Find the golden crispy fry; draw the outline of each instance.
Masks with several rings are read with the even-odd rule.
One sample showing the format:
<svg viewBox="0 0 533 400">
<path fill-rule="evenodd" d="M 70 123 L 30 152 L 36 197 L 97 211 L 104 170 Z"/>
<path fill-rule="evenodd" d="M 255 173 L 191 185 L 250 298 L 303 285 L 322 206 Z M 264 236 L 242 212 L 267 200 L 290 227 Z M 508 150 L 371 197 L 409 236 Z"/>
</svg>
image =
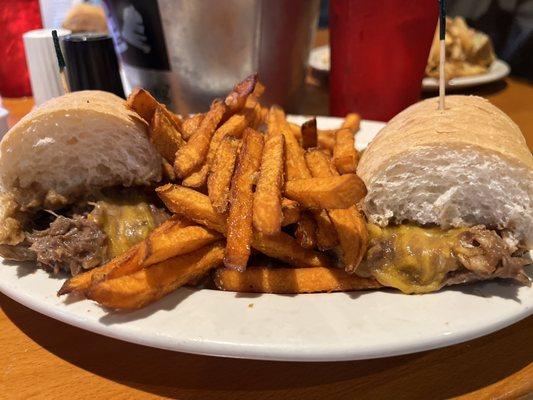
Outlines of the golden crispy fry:
<svg viewBox="0 0 533 400">
<path fill-rule="evenodd" d="M 255 88 L 257 84 L 257 74 L 255 73 L 245 78 L 243 81 L 239 82 L 227 96 L 224 101 L 224 103 L 226 106 L 226 112 L 223 118 L 223 122 L 233 115 L 243 109 L 250 94 L 254 93 Z"/>
<path fill-rule="evenodd" d="M 86 292 L 87 297 L 106 307 L 114 309 L 135 309 L 140 308 L 161 298 L 196 277 L 203 274 L 221 264 L 224 253 L 223 241 L 205 247 L 190 253 L 175 257 L 128 275 L 95 283 Z"/>
<path fill-rule="evenodd" d="M 66 281 L 58 292 L 58 296 L 72 292 L 83 292 L 90 286 L 92 282 L 104 279 L 110 272 L 124 265 L 127 267 L 122 267 L 125 271 L 130 267 L 134 268 L 135 265 L 139 264 L 145 253 L 141 250 L 141 244 L 137 244 L 128 250 L 123 254 L 113 259 L 106 264 L 90 270 L 81 274 L 74 276 Z M 151 235 L 157 234 L 158 231 L 163 231 L 170 226 L 175 226 L 184 227 L 190 225 L 189 221 L 180 216 L 175 215 L 165 222 L 159 227 L 154 230 Z"/>
<path fill-rule="evenodd" d="M 183 215 L 197 223 L 219 232 L 225 234 L 226 230 L 226 220 L 224 216 L 215 212 L 207 196 L 193 190 L 176 185 L 167 184 L 155 190 L 170 211 Z M 266 255 L 283 261 L 289 264 L 310 267 L 331 265 L 331 260 L 326 256 L 310 250 L 304 249 L 289 235 L 281 231 L 274 235 L 265 235 L 259 232 L 255 232 L 252 243 L 252 247 Z"/>
<path fill-rule="evenodd" d="M 183 178 L 187 176 L 204 163 L 207 155 L 211 139 L 227 108 L 221 101 L 215 101 L 201 123 L 199 128 L 190 138 L 186 144 L 179 149 L 176 155 L 174 166 L 177 176 Z"/>
<path fill-rule="evenodd" d="M 304 267 L 321 267 L 331 265 L 331 260 L 324 254 L 320 253 L 301 247 L 295 239 L 282 231 L 273 235 L 265 235 L 259 232 L 254 232 L 254 238 L 252 244 L 253 248 L 270 257 L 275 258 L 289 264 Z"/>
<path fill-rule="evenodd" d="M 138 250 L 139 246 L 137 245 L 128 250 L 127 252 L 117 257 L 106 264 L 70 278 L 66 281 L 64 283 L 58 292 L 58 296 L 74 292 L 83 292 L 88 289 L 92 282 L 94 277 L 100 274 L 104 274 L 112 270 L 117 265 L 120 263 L 127 262 L 138 255 Z"/>
<path fill-rule="evenodd" d="M 318 131 L 317 140 L 318 147 L 330 151 L 328 152 L 332 152 L 334 147 L 336 130 L 328 132 L 324 131 Z"/>
<path fill-rule="evenodd" d="M 327 210 L 310 210 L 316 222 L 316 245 L 319 250 L 323 251 L 328 250 L 333 248 L 339 244 L 338 236 L 334 226 L 326 211 Z"/>
<path fill-rule="evenodd" d="M 149 128 L 149 134 L 151 142 L 164 159 L 170 163 L 174 163 L 175 155 L 179 148 L 183 146 L 185 142 L 182 138 L 180 133 L 172 122 L 165 113 L 163 107 L 159 106 L 155 109 Z"/>
<path fill-rule="evenodd" d="M 155 111 L 159 104 L 157 100 L 147 91 L 141 88 L 135 88 L 133 92 L 129 95 L 126 102 L 126 106 L 141 116 L 145 121 L 149 123 L 152 119 Z"/>
<path fill-rule="evenodd" d="M 155 112 L 158 107 L 160 107 L 166 116 L 174 126 L 176 130 L 181 131 L 182 125 L 181 118 L 167 109 L 165 105 L 160 103 L 147 91 L 137 87 L 128 97 L 126 104 L 127 107 L 136 112 L 149 124 L 152 120 Z"/>
<path fill-rule="evenodd" d="M 222 238 L 219 234 L 199 226 L 191 226 L 191 222 L 177 216 L 173 216 L 150 234 L 147 239 L 135 246 L 126 253 L 126 256 L 119 256 L 112 260 L 107 264 L 84 273 L 91 277 L 87 282 L 95 282 L 115 278 L 133 273 L 147 266 L 167 259 L 182 254 L 195 250 L 205 245 Z"/>
<path fill-rule="evenodd" d="M 201 123 L 205 117 L 205 114 L 201 113 L 190 116 L 183 121 L 182 125 L 182 129 L 181 133 L 184 140 L 188 141 L 191 136 L 199 129 Z"/>
<path fill-rule="evenodd" d="M 343 263 L 347 271 L 355 271 L 366 251 L 368 243 L 368 233 L 364 219 L 355 206 L 345 209 L 328 210 L 328 214 L 334 226 L 338 236 Z M 331 164 L 328 156 L 317 150 L 312 150 L 307 152 L 306 157 L 309 165 L 313 165 L 312 172 L 313 176 L 318 177 L 338 176 L 337 172 L 331 168 Z"/>
<path fill-rule="evenodd" d="M 218 149 L 217 154 L 211 166 L 211 171 L 207 179 L 208 194 L 214 209 L 221 214 L 226 212 L 229 199 L 230 186 L 237 157 L 239 146 L 239 140 L 230 136 L 226 136 L 222 141 Z"/>
<path fill-rule="evenodd" d="M 304 207 L 313 209 L 328 208 L 332 209 L 343 208 L 347 208 L 355 204 L 365 196 L 366 192 L 366 187 L 360 178 L 354 174 L 347 174 L 340 176 L 335 176 L 327 178 L 313 178 L 290 181 L 286 183 L 284 192 L 285 196 L 298 202 Z"/>
<path fill-rule="evenodd" d="M 280 225 L 285 226 L 296 223 L 300 218 L 301 208 L 298 202 L 286 198 L 282 198 L 281 202 L 282 216 L 282 221 Z"/>
<path fill-rule="evenodd" d="M 309 213 L 303 212 L 300 217 L 295 232 L 295 237 L 298 242 L 303 248 L 310 249 L 315 248 L 317 243 L 316 232 L 317 225 L 315 221 Z"/>
<path fill-rule="evenodd" d="M 357 164 L 359 157 L 357 150 L 355 148 L 355 143 L 354 134 L 348 128 L 344 128 L 337 131 L 336 135 L 335 144 L 333 150 L 333 163 L 338 171 L 342 174 L 355 173 Z"/>
<path fill-rule="evenodd" d="M 184 179 L 183 179 L 181 184 L 184 186 L 194 188 L 201 188 L 205 185 L 207 180 L 208 172 L 207 164 L 205 162 L 198 170 L 193 172 L 188 176 Z"/>
<path fill-rule="evenodd" d="M 354 135 L 360 128 L 360 123 L 361 119 L 360 115 L 354 113 L 350 113 L 345 116 L 345 119 L 341 127 L 341 129 L 349 129 Z"/>
<path fill-rule="evenodd" d="M 360 263 L 367 249 L 368 243 L 368 232 L 364 218 L 357 209 L 355 205 L 347 209 L 342 209 L 328 210 L 328 213 L 337 231 L 342 253 L 342 261 L 347 272 L 354 272 Z"/>
<path fill-rule="evenodd" d="M 303 123 L 301 127 L 302 147 L 305 149 L 309 148 L 313 148 L 317 146 L 317 125 L 316 118 L 307 121 Z"/>
<path fill-rule="evenodd" d="M 183 216 L 199 224 L 216 231 L 225 234 L 226 230 L 226 220 L 225 216 L 216 212 L 212 206 L 208 196 L 194 190 L 177 185 L 167 184 L 156 189 L 156 192 L 168 209 L 172 212 Z"/>
<path fill-rule="evenodd" d="M 193 226 L 183 227 L 175 226 L 169 229 L 165 232 L 161 232 L 157 235 L 150 235 L 143 244 L 146 248 L 144 260 L 141 262 L 143 266 L 147 266 L 158 263 L 173 257 L 191 252 L 222 238 L 220 234 L 202 226 L 191 225 Z"/>
<path fill-rule="evenodd" d="M 236 269 L 241 271 L 245 269 L 250 253 L 250 245 L 252 241 L 252 230 L 253 190 L 254 177 L 259 169 L 263 148 L 263 139 L 260 133 L 248 127 L 244 132 L 242 142 L 242 146 L 238 159 L 234 175 L 232 179 L 230 193 L 230 203 L 229 214 L 227 222 L 227 238 L 226 253 L 224 259 L 224 263 L 226 267 Z"/>
<path fill-rule="evenodd" d="M 290 122 L 289 125 L 291 131 L 298 141 L 302 141 L 302 137 L 301 126 L 298 125 L 294 123 Z"/>
<path fill-rule="evenodd" d="M 285 171 L 287 181 L 298 179 L 310 178 L 311 176 L 306 164 L 304 155 L 304 151 L 298 140 L 293 133 L 288 123 L 285 118 L 285 114 L 283 110 L 277 106 L 272 106 L 270 109 L 268 119 L 268 129 L 282 133 L 285 138 L 285 148 L 286 152 L 285 157 Z"/>
<path fill-rule="evenodd" d="M 260 171 L 254 195 L 253 206 L 253 224 L 255 229 L 260 232 L 270 235 L 280 231 L 282 219 L 281 192 L 283 183 L 284 163 L 284 137 L 279 133 L 266 137 L 261 163 Z"/>
<path fill-rule="evenodd" d="M 333 176 L 338 176 L 339 174 L 335 168 L 332 164 L 331 157 L 325 153 L 321 150 L 317 149 L 309 149 L 305 155 L 307 164 L 310 170 L 313 177 L 317 178 L 321 178 Z"/>
<path fill-rule="evenodd" d="M 218 289 L 228 291 L 256 293 L 268 293 L 289 294 L 346 291 L 362 290 L 380 288 L 380 284 L 374 279 L 361 278 L 354 274 L 348 274 L 340 269 L 319 267 L 309 268 L 273 268 L 252 266 L 241 272 L 220 268 L 215 271 L 214 282 Z"/>
</svg>

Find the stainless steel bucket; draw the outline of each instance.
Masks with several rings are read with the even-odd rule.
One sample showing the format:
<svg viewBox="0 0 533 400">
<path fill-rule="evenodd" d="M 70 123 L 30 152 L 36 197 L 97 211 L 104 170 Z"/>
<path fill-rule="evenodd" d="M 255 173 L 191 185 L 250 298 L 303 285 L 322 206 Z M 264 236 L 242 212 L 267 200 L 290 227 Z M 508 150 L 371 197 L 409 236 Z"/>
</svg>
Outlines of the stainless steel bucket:
<svg viewBox="0 0 533 400">
<path fill-rule="evenodd" d="M 260 80 L 268 87 L 264 97 L 266 103 L 277 103 L 290 109 L 297 99 L 303 86 L 308 56 L 316 28 L 320 0 L 105 0 L 110 18 L 111 28 L 127 79 L 132 87 L 138 86 L 148 89 L 161 101 L 180 113 L 204 111 L 214 98 L 223 96 L 237 82 L 252 72 L 258 72 Z"/>
</svg>

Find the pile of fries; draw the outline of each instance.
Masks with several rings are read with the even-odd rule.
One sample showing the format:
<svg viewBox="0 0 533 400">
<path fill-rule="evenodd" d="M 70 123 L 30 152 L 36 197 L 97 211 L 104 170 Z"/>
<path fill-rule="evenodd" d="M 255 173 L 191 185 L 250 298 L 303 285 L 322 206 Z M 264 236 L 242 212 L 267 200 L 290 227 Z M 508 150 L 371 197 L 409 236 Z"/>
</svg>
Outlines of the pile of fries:
<svg viewBox="0 0 533 400">
<path fill-rule="evenodd" d="M 58 293 L 80 292 L 104 306 L 115 309 L 135 309 L 145 306 L 183 285 L 207 284 L 222 290 L 245 292 L 288 293 L 326 292 L 378 288 L 376 280 L 359 277 L 353 273 L 365 254 L 368 240 L 365 221 L 355 204 L 366 195 L 366 188 L 355 172 L 359 156 L 354 146 L 354 137 L 359 128 L 360 117 L 350 113 L 339 130 L 319 131 L 315 118 L 299 126 L 288 122 L 284 112 L 278 105 L 266 109 L 258 102 L 264 88 L 253 75 L 236 85 L 224 100 L 214 100 L 208 112 L 183 118 L 172 113 L 144 90 L 138 88 L 128 97 L 127 105 L 148 122 L 151 141 L 164 159 L 164 169 L 168 183 L 156 189 L 157 195 L 174 215 L 151 233 L 147 239 L 105 265 L 69 279 Z"/>
</svg>

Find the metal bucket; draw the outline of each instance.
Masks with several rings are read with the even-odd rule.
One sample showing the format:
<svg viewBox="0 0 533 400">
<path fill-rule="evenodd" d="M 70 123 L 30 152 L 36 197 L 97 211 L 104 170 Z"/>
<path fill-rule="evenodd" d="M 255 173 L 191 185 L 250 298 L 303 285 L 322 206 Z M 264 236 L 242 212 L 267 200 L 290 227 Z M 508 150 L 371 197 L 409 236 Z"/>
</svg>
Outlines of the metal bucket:
<svg viewBox="0 0 533 400">
<path fill-rule="evenodd" d="M 268 87 L 264 97 L 266 103 L 277 103 L 289 109 L 297 100 L 303 86 L 308 56 L 315 32 L 319 9 L 319 0 L 106 0 L 111 29 L 127 80 L 131 87 L 139 86 L 147 89 L 172 109 L 182 113 L 204 111 L 214 99 L 225 95 L 235 83 L 251 73 L 258 72 L 260 80 Z"/>
</svg>

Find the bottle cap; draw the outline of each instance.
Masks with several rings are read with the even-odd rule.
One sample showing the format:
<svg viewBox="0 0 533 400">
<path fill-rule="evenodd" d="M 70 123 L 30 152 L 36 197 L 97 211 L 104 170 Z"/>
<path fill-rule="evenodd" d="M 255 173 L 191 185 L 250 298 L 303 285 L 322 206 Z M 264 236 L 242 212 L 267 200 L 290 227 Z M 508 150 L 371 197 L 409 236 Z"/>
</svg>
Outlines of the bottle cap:
<svg viewBox="0 0 533 400">
<path fill-rule="evenodd" d="M 63 40 L 63 44 L 66 61 L 66 69 L 70 91 L 91 90 L 101 90 L 110 92 L 124 98 L 124 91 L 120 75 L 118 62 L 111 36 L 105 34 L 93 33 L 79 33 L 66 36 Z"/>
</svg>

